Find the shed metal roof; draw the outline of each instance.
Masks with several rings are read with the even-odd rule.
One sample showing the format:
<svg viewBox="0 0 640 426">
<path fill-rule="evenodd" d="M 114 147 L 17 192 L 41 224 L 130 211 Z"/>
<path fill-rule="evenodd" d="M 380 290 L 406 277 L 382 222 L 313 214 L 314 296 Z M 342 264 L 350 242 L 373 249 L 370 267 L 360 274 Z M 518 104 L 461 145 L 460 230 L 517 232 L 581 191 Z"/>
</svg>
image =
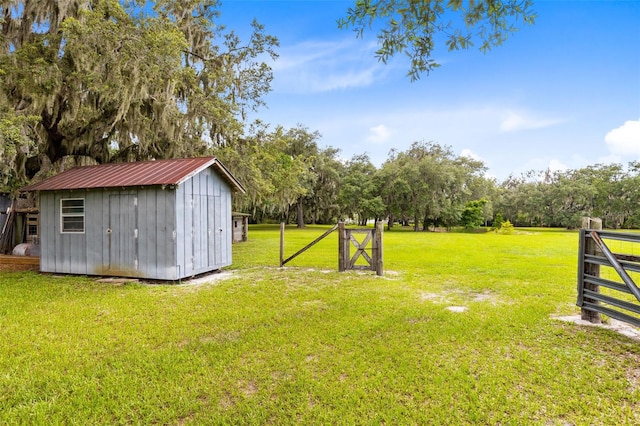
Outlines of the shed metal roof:
<svg viewBox="0 0 640 426">
<path fill-rule="evenodd" d="M 63 172 L 41 182 L 26 186 L 20 191 L 45 191 L 123 187 L 169 185 L 178 185 L 205 169 L 212 166 L 229 183 L 233 190 L 245 193 L 244 189 L 239 182 L 216 157 L 200 157 L 198 158 L 190 158 L 107 164 L 92 166 L 77 167 Z"/>
</svg>

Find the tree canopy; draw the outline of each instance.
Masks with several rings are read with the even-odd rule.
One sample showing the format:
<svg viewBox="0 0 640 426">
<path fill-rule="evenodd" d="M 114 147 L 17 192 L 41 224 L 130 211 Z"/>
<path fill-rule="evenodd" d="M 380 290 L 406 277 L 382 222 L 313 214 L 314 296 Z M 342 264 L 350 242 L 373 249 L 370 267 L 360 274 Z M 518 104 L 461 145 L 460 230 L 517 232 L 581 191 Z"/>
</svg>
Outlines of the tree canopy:
<svg viewBox="0 0 640 426">
<path fill-rule="evenodd" d="M 550 226 L 575 227 L 580 225 L 581 218 L 587 216 L 603 218 L 603 226 L 610 228 L 640 228 L 640 165 L 636 162 L 632 162 L 626 167 L 620 164 L 598 164 L 575 170 L 531 172 L 519 177 L 511 177 L 502 183 L 494 208 L 516 225 L 527 226 Z"/>
<path fill-rule="evenodd" d="M 241 118 L 247 110 L 262 104 L 262 96 L 270 90 L 271 69 L 259 59 L 264 53 L 276 57 L 277 39 L 266 34 L 259 23 L 253 21 L 253 33 L 246 43 L 218 23 L 218 0 L 158 0 L 151 2 L 140 0 L 70 0 L 16 1 L 0 1 L 0 100 L 3 177 L 9 186 L 17 185 L 66 156 L 86 156 L 98 162 L 137 160 L 199 155 L 212 146 L 222 146 L 242 132 Z"/>
<path fill-rule="evenodd" d="M 340 28 L 352 28 L 360 38 L 366 30 L 377 29 L 378 49 L 375 54 L 378 59 L 385 63 L 398 53 L 404 53 L 410 58 L 410 65 L 408 74 L 412 80 L 419 79 L 422 73 L 428 73 L 439 65 L 433 57 L 438 44 L 444 44 L 449 51 L 470 48 L 479 43 L 479 49 L 484 52 L 500 45 L 523 24 L 532 24 L 537 16 L 532 9 L 533 0 L 435 0 L 431 1 L 413 0 L 356 0 L 354 6 L 348 9 L 346 16 L 338 21 Z"/>
<path fill-rule="evenodd" d="M 392 150 L 383 165 L 376 167 L 366 153 L 342 160 L 338 149 L 318 146 L 322 135 L 301 125 L 289 129 L 257 122 L 247 130 L 244 120 L 246 112 L 263 104 L 272 79 L 272 71 L 264 61 L 266 55 L 275 58 L 278 41 L 254 20 L 252 33 L 245 42 L 221 24 L 218 0 L 41 0 L 0 0 L 0 192 L 11 192 L 35 176 L 42 176 L 70 165 L 217 154 L 246 186 L 248 194 L 234 198 L 234 208 L 249 212 L 255 221 L 280 220 L 304 223 L 331 223 L 348 218 L 365 225 L 369 219 L 388 219 L 390 228 L 395 223 L 412 224 L 415 231 L 458 226 L 470 229 L 507 220 L 517 225 L 578 226 L 581 216 L 600 216 L 608 228 L 640 227 L 640 163 L 597 165 L 575 170 L 531 172 L 499 182 L 485 176 L 485 164 L 467 157 L 455 155 L 451 148 L 434 142 L 414 142 L 407 150 Z M 439 42 L 450 50 L 468 48 L 479 42 L 483 52 L 503 42 L 521 23 L 530 24 L 535 18 L 531 0 L 432 0 L 358 0 L 340 24 L 361 33 L 370 27 L 379 34 L 378 57 L 384 62 L 401 51 L 411 58 L 410 76 L 414 79 L 438 66 L 432 57 Z"/>
</svg>

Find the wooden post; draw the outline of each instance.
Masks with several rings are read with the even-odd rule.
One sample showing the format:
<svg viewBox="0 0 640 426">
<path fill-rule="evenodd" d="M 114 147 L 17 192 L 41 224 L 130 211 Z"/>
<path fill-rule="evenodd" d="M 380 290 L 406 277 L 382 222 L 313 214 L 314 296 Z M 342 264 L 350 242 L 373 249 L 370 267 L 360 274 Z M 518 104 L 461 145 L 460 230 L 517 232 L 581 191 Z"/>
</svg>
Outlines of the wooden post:
<svg viewBox="0 0 640 426">
<path fill-rule="evenodd" d="M 282 267 L 284 263 L 284 237 L 285 223 L 281 221 L 280 228 L 280 267 Z"/>
<path fill-rule="evenodd" d="M 584 254 L 594 255 L 596 254 L 597 246 L 595 242 L 592 238 L 587 236 L 587 233 L 583 231 L 580 235 L 584 235 L 583 242 L 580 244 L 584 244 Z M 581 311 L 581 319 L 597 324 L 601 324 L 601 318 L 600 313 L 582 308 Z M 584 273 L 592 276 L 599 277 L 600 275 L 600 265 L 584 262 Z M 583 220 L 583 227 L 589 229 L 602 230 L 602 221 L 598 219 L 595 220 L 588 217 L 588 220 Z M 599 285 L 588 283 L 583 283 L 584 288 L 595 292 L 599 293 L 600 289 Z M 584 297 L 584 301 L 594 304 L 599 304 L 599 301 Z"/>
<path fill-rule="evenodd" d="M 372 257 L 374 270 L 376 271 L 376 275 L 381 276 L 384 274 L 383 261 L 383 233 L 384 225 L 382 221 L 377 221 L 374 233 L 372 244 Z"/>
<path fill-rule="evenodd" d="M 339 272 L 344 272 L 349 264 L 350 261 L 349 256 L 349 241 L 346 235 L 345 223 L 341 221 L 338 224 L 338 257 L 339 255 L 338 264 Z"/>
</svg>

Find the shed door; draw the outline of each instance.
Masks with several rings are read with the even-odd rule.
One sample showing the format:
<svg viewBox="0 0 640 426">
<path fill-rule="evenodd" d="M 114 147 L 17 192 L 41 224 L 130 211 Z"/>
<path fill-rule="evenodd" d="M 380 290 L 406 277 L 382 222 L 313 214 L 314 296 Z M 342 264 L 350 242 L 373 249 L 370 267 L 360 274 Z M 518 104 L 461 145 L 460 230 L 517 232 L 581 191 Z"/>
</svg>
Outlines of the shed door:
<svg viewBox="0 0 640 426">
<path fill-rule="evenodd" d="M 133 194 L 125 195 L 109 195 L 109 227 L 107 231 L 108 236 L 109 256 L 109 271 L 115 273 L 132 272 L 137 271 L 138 262 L 137 231 L 137 196 Z"/>
<path fill-rule="evenodd" d="M 212 249 L 209 259 L 209 263 L 213 265 L 218 265 L 227 264 L 229 259 L 228 253 L 229 245 L 225 242 L 230 241 L 229 234 L 230 231 L 223 220 L 223 212 L 226 212 L 222 205 L 220 196 L 213 196 L 208 199 L 209 205 L 208 214 L 209 229 L 211 229 L 209 245 Z"/>
<path fill-rule="evenodd" d="M 225 205 L 223 197 L 207 195 L 193 195 L 192 200 L 192 215 L 191 250 L 193 262 L 193 271 L 199 272 L 206 268 L 210 269 L 217 268 L 230 264 L 231 256 L 231 228 L 230 205 Z"/>
<path fill-rule="evenodd" d="M 193 267 L 195 272 L 210 265 L 207 262 L 209 250 L 207 235 L 210 231 L 207 226 L 206 217 L 207 219 L 207 207 L 206 196 L 194 195 L 193 198 L 193 208 L 192 212 L 193 216 L 192 223 L 192 235 Z"/>
<path fill-rule="evenodd" d="M 229 245 L 224 243 L 228 239 L 230 242 L 230 231 L 223 219 L 223 210 L 220 196 L 193 196 L 193 225 L 194 229 L 192 241 L 193 245 L 194 271 L 204 267 L 216 267 L 227 264 L 229 259 Z"/>
</svg>

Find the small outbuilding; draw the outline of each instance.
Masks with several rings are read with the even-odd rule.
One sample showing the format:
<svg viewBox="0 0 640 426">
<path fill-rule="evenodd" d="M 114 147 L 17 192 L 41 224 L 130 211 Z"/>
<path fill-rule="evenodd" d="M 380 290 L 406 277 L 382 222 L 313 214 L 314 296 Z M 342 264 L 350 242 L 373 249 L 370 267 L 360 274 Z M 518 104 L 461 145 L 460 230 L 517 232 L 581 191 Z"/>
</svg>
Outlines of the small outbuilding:
<svg viewBox="0 0 640 426">
<path fill-rule="evenodd" d="M 231 200 L 232 192 L 245 192 L 242 186 L 216 157 L 206 157 L 125 163 L 117 163 L 73 168 L 41 182 L 27 186 L 21 191 L 37 191 L 39 195 L 41 256 L 39 269 L 43 272 L 134 277 L 164 280 L 176 280 L 219 269 L 232 263 L 232 217 Z"/>
<path fill-rule="evenodd" d="M 234 212 L 232 216 L 233 228 L 233 241 L 234 243 L 247 241 L 248 237 L 248 232 L 249 214 Z"/>
</svg>

